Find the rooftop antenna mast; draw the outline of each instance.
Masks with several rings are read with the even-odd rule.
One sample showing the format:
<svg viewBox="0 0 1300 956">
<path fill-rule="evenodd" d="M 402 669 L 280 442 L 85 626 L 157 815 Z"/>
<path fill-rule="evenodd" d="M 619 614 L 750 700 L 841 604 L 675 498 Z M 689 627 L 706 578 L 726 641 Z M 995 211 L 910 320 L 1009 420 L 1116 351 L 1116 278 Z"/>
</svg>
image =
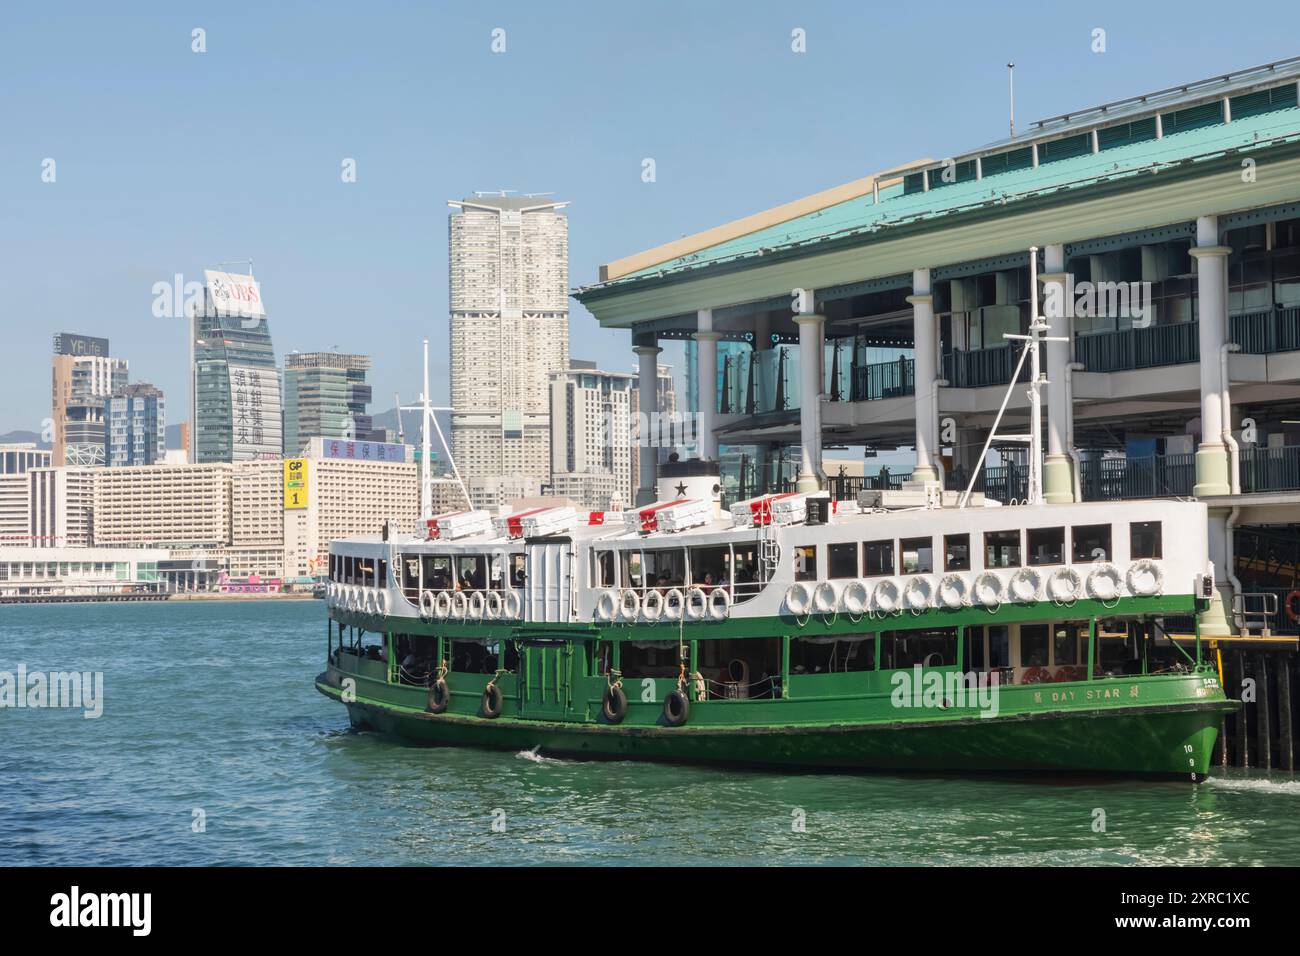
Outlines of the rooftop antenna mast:
<svg viewBox="0 0 1300 956">
<path fill-rule="evenodd" d="M 1047 382 L 1041 371 L 1039 344 L 1046 341 L 1069 341 L 1064 337 L 1049 337 L 1042 334 L 1050 329 L 1039 313 L 1037 266 L 1037 247 L 1030 247 L 1029 256 L 1031 316 L 1028 335 L 1004 333 L 1004 338 L 1021 341 L 1025 343 L 996 417 L 968 485 L 958 502 L 958 508 L 966 508 L 990 447 L 994 440 L 1023 442 L 1029 445 L 1029 468 L 1026 504 L 1039 505 L 1043 503 L 1042 482 L 1041 415 L 1041 386 Z M 1027 356 L 1032 360 L 1029 386 L 1030 410 L 1029 432 L 1025 434 L 999 434 L 997 430 L 1016 387 Z"/>
<path fill-rule="evenodd" d="M 405 439 L 404 428 L 402 422 L 401 414 L 402 408 L 400 401 L 400 395 L 396 391 L 394 395 L 395 405 L 395 411 L 397 423 L 398 439 L 400 444 L 405 444 Z"/>
<path fill-rule="evenodd" d="M 1016 133 L 1015 128 L 1015 112 L 1014 89 L 1014 62 L 1008 62 L 1007 66 L 1008 72 L 1008 80 L 1010 111 L 1010 120 L 1009 125 L 1011 138 L 1015 138 Z"/>
</svg>

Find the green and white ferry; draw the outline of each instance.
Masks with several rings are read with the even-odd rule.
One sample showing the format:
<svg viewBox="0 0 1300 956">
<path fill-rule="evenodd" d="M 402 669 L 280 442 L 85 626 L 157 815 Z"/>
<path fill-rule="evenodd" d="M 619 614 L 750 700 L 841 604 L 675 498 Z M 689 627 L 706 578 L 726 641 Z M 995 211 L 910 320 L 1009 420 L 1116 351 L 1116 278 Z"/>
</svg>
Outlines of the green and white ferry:
<svg viewBox="0 0 1300 956">
<path fill-rule="evenodd" d="M 471 511 L 429 517 L 419 532 L 336 541 L 329 560 L 327 657 L 317 689 L 346 706 L 352 726 L 420 741 L 600 758 L 639 758 L 800 768 L 1135 774 L 1198 778 L 1206 773 L 1222 717 L 1237 705 L 1225 699 L 1219 674 L 1202 657 L 1197 621 L 1214 593 L 1205 504 L 1190 499 L 1045 505 L 1033 473 L 1029 503 L 1009 506 L 927 482 L 835 502 L 824 492 L 766 495 L 721 510 L 716 464 L 687 460 L 664 468 L 658 502 L 625 512 L 589 513 L 558 506 L 500 515 Z"/>
</svg>

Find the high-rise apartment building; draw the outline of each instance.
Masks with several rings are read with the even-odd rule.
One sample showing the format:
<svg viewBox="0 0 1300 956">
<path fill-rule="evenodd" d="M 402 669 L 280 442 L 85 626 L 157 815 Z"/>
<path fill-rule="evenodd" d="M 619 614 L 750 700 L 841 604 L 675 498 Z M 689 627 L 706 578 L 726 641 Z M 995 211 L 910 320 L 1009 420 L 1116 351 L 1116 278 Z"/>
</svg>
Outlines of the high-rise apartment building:
<svg viewBox="0 0 1300 956">
<path fill-rule="evenodd" d="M 386 429 L 376 429 L 367 410 L 372 398 L 372 389 L 365 379 L 372 362 L 368 356 L 344 354 L 335 352 L 313 353 L 293 353 L 285 355 L 283 379 L 284 401 L 284 455 L 289 458 L 300 454 L 313 437 L 340 438 L 383 443 L 387 437 Z"/>
<path fill-rule="evenodd" d="M 207 270 L 203 304 L 191 317 L 191 461 L 198 463 L 228 462 L 280 457 L 283 449 L 280 380 L 259 284 L 250 276 Z"/>
<path fill-rule="evenodd" d="M 51 450 L 38 448 L 36 443 L 0 443 L 0 475 L 8 475 L 21 474 L 32 468 L 51 467 L 53 454 Z"/>
<path fill-rule="evenodd" d="M 574 360 L 568 370 L 551 374 L 551 447 L 552 493 L 574 499 L 584 507 L 601 510 L 632 507 L 634 490 L 631 483 L 631 398 L 633 375 L 600 371 L 594 363 Z"/>
<path fill-rule="evenodd" d="M 109 356 L 108 339 L 61 332 L 54 336 L 52 383 L 53 465 L 102 465 L 106 462 L 104 402 L 114 392 L 128 383 L 128 362 Z"/>
<path fill-rule="evenodd" d="M 166 455 L 164 395 L 162 391 L 147 383 L 135 383 L 119 389 L 104 403 L 106 462 L 110 467 L 121 467 L 152 464 L 163 461 Z"/>
<path fill-rule="evenodd" d="M 449 216 L 452 443 L 456 463 L 467 483 L 491 499 L 491 484 L 502 482 L 501 496 L 516 486 L 550 481 L 549 375 L 568 367 L 568 276 L 566 203 L 501 196 L 478 196 L 450 203 L 454 210 Z"/>
</svg>

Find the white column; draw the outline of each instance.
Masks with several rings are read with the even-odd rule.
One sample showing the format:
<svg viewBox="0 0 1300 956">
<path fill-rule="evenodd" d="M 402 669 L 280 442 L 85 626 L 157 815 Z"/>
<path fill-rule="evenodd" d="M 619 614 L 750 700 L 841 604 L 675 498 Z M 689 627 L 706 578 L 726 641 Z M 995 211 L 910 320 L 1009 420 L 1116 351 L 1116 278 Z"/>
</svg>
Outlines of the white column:
<svg viewBox="0 0 1300 956">
<path fill-rule="evenodd" d="M 712 310 L 702 309 L 697 312 L 697 331 L 694 335 L 697 345 L 697 369 L 699 416 L 699 458 L 716 462 L 718 455 L 717 440 L 714 432 L 718 401 L 717 390 L 717 343 L 721 336 L 713 330 Z"/>
<path fill-rule="evenodd" d="M 820 398 L 822 390 L 822 351 L 824 316 L 815 314 L 815 290 L 804 290 L 802 311 L 793 318 L 799 329 L 800 404 L 801 457 L 799 473 L 796 482 L 796 490 L 802 492 L 819 490 L 821 486 L 819 478 L 822 466 Z"/>
<path fill-rule="evenodd" d="M 1192 492 L 1198 496 L 1230 493 L 1228 457 L 1222 434 L 1223 421 L 1221 398 L 1221 350 L 1227 335 L 1227 259 L 1231 248 L 1220 244 L 1217 216 L 1199 217 L 1196 225 L 1197 245 L 1189 251 L 1197 263 L 1201 407 L 1201 440 L 1196 456 L 1196 484 Z"/>
<path fill-rule="evenodd" d="M 1044 499 L 1050 503 L 1073 502 L 1072 462 L 1067 445 L 1069 419 L 1073 412 L 1068 404 L 1066 392 L 1066 369 L 1072 352 L 1071 341 L 1049 341 L 1045 344 L 1048 406 L 1047 451 L 1044 466 Z M 1060 244 L 1047 244 L 1044 251 L 1045 270 L 1041 278 L 1044 288 L 1044 317 L 1049 326 L 1048 336 L 1072 338 L 1073 331 L 1068 304 L 1069 277 L 1065 270 L 1064 246 Z"/>
<path fill-rule="evenodd" d="M 934 433 L 936 422 L 936 410 L 934 406 L 934 383 L 937 377 L 938 349 L 931 288 L 930 269 L 924 268 L 913 271 L 913 294 L 906 299 L 913 307 L 914 343 L 915 433 L 916 462 L 912 477 L 913 481 L 934 481 L 940 478 L 933 463 L 933 455 L 937 447 L 937 437 Z"/>
<path fill-rule="evenodd" d="M 662 349 L 656 345 L 635 345 L 634 352 L 638 355 L 639 367 L 639 378 L 638 382 L 641 423 L 639 430 L 639 456 L 640 486 L 637 491 L 637 506 L 652 503 L 656 498 L 657 476 L 657 450 L 651 430 L 652 417 L 658 410 L 658 365 L 657 358 Z"/>
</svg>

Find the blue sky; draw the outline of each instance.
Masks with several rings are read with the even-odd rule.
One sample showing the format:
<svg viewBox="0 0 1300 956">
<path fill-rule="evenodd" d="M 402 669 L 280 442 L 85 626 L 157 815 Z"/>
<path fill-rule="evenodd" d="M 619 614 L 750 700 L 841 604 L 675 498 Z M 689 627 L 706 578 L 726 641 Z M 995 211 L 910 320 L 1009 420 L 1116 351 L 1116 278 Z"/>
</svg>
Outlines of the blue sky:
<svg viewBox="0 0 1300 956">
<path fill-rule="evenodd" d="M 108 336 L 133 373 L 167 390 L 170 422 L 188 416 L 184 324 L 151 316 L 152 285 L 181 273 L 190 281 L 219 261 L 251 258 L 263 288 L 278 352 L 337 348 L 374 355 L 376 411 L 419 388 L 419 338 L 431 338 L 436 398 L 445 395 L 447 331 L 446 201 L 484 188 L 552 193 L 570 203 L 570 285 L 594 281 L 600 263 L 924 155 L 941 157 L 1003 136 L 1007 118 L 1005 62 L 1017 62 L 1017 115 L 1021 122 L 1299 53 L 1295 3 L 872 4 L 834 0 L 795 2 L 326 2 L 265 3 L 34 3 L 6 5 L 0 43 L 0 342 L 0 431 L 37 427 L 49 411 L 51 334 L 66 330 Z M 573 301 L 571 353 L 616 368 L 633 364 L 627 332 L 605 332 Z M 191 52 L 191 30 L 205 29 L 207 53 Z M 340 163 L 357 162 L 357 183 L 341 183 Z M 807 53 L 790 51 L 794 28 L 806 30 Z M 1106 53 L 1092 52 L 1092 30 L 1106 29 Z M 493 29 L 506 30 L 506 52 L 490 51 Z M 641 182 L 641 163 L 656 160 L 657 182 Z M 40 181 L 45 158 L 56 160 L 57 182 Z"/>
</svg>

